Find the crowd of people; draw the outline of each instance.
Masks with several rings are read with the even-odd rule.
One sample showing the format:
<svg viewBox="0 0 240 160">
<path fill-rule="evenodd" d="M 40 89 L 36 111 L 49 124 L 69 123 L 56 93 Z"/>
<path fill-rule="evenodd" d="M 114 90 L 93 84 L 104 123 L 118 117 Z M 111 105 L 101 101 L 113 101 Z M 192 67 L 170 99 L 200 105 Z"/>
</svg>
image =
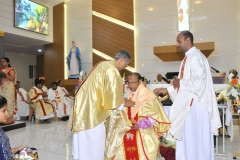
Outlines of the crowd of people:
<svg viewBox="0 0 240 160">
<path fill-rule="evenodd" d="M 152 91 L 145 86 L 139 73 L 134 72 L 127 76 L 128 94 L 126 98 L 123 98 L 123 81 L 119 71 L 125 69 L 131 61 L 131 57 L 127 51 L 121 50 L 116 54 L 113 60 L 100 62 L 94 66 L 87 76 L 81 83 L 73 99 L 64 87 L 62 81 L 52 82 L 52 87 L 47 90 L 44 86 L 44 80 L 38 79 L 35 80 L 35 85 L 28 93 L 20 87 L 20 82 L 17 82 L 17 89 L 14 88 L 14 82 L 16 78 L 16 71 L 10 65 L 9 59 L 5 57 L 1 59 L 2 69 L 0 72 L 1 80 L 1 95 L 6 97 L 8 104 L 5 108 L 5 101 L 1 105 L 1 96 L 0 99 L 0 107 L 7 109 L 8 115 L 5 113 L 6 122 L 11 122 L 15 104 L 14 97 L 15 90 L 17 94 L 18 114 L 27 116 L 27 109 L 33 109 L 37 119 L 44 120 L 44 123 L 50 123 L 50 117 L 60 118 L 64 121 L 69 120 L 68 123 L 73 134 L 73 141 L 72 152 L 74 160 L 131 160 L 129 159 L 143 160 L 147 159 L 152 160 L 156 159 L 157 155 L 161 155 L 167 160 L 214 160 L 214 154 L 213 135 L 218 135 L 218 130 L 221 126 L 210 70 L 206 57 L 194 46 L 192 33 L 188 31 L 182 31 L 177 37 L 177 45 L 181 51 L 185 53 L 185 57 L 182 62 L 180 67 L 179 76 L 174 79 L 168 88 L 157 88 Z M 176 154 L 173 158 L 162 151 L 159 152 L 159 140 L 162 135 L 168 132 L 176 141 Z M 171 108 L 170 117 L 168 117 L 156 96 L 160 94 L 164 95 L 169 94 L 173 103 Z M 159 73 L 156 83 L 171 83 L 166 79 L 165 81 Z M 33 105 L 35 108 L 29 108 L 26 104 Z"/>
<path fill-rule="evenodd" d="M 159 138 L 164 132 L 168 132 L 176 141 L 176 154 L 170 156 L 160 151 L 161 155 L 167 160 L 214 160 L 214 144 L 213 135 L 218 135 L 218 130 L 221 126 L 220 118 L 209 65 L 205 56 L 194 46 L 192 33 L 188 31 L 183 31 L 178 34 L 177 39 L 177 46 L 185 55 L 180 67 L 179 75 L 171 83 L 170 87 L 166 88 L 157 88 L 151 91 L 145 87 L 139 73 L 132 73 L 127 78 L 127 82 L 129 90 L 127 98 L 123 99 L 122 86 L 123 81 L 118 71 L 123 69 L 131 62 L 131 57 L 126 51 L 122 50 L 117 53 L 112 61 L 101 62 L 94 66 L 77 91 L 75 97 L 76 100 L 73 107 L 73 111 L 70 117 L 69 124 L 73 133 L 73 159 L 78 160 L 83 160 L 87 159 L 96 160 L 110 159 L 119 160 L 139 159 L 140 160 L 147 159 L 151 160 L 156 159 L 159 148 Z M 170 113 L 169 120 L 156 98 L 160 94 L 169 94 L 173 102 Z M 161 74 L 157 76 L 158 80 L 156 83 L 163 83 Z"/>
<path fill-rule="evenodd" d="M 11 67 L 9 58 L 3 57 L 1 60 L 1 65 L 2 67 L 0 71 L 0 94 L 7 99 L 8 103 L 7 108 L 8 112 L 8 116 L 7 121 L 2 123 L 9 124 L 14 122 L 14 120 L 20 120 L 21 117 L 27 117 L 30 121 L 32 114 L 29 115 L 29 113 L 33 113 L 34 119 L 40 120 L 46 123 L 50 123 L 50 118 L 57 117 L 64 121 L 68 121 L 74 99 L 63 86 L 63 82 L 61 80 L 57 82 L 53 82 L 51 87 L 49 90 L 45 85 L 45 79 L 36 79 L 34 83 L 34 87 L 31 88 L 28 92 L 23 88 L 21 88 L 19 81 L 16 81 L 17 77 L 17 73 L 15 69 Z"/>
</svg>

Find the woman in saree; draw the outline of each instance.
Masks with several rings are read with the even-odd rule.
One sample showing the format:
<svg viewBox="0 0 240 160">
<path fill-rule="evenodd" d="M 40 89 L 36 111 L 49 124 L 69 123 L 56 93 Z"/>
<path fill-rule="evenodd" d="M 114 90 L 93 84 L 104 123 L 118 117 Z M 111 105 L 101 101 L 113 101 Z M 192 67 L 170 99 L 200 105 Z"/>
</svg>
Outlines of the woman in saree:
<svg viewBox="0 0 240 160">
<path fill-rule="evenodd" d="M 7 124 L 14 123 L 13 114 L 14 110 L 14 106 L 16 105 L 15 101 L 16 89 L 15 91 L 16 77 L 16 71 L 15 69 L 11 67 L 9 58 L 5 57 L 2 57 L 1 60 L 1 65 L 2 67 L 0 73 L 0 79 L 1 77 L 0 84 L 0 91 L 1 89 L 0 95 L 4 96 L 7 99 L 8 103 L 7 109 L 8 113 L 8 117 L 6 122 L 4 123 Z"/>
</svg>

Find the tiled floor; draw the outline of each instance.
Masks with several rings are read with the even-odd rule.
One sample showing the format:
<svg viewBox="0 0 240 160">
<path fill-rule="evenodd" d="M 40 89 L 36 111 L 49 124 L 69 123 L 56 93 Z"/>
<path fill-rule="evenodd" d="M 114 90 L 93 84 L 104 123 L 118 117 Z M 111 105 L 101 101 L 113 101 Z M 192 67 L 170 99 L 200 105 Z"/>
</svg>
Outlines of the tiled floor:
<svg viewBox="0 0 240 160">
<path fill-rule="evenodd" d="M 59 121 L 57 122 L 53 120 L 51 124 L 41 124 L 37 125 L 27 122 L 27 127 L 11 131 L 6 132 L 6 133 L 10 139 L 11 145 L 12 147 L 16 147 L 20 145 L 26 145 L 30 147 L 37 148 L 38 150 L 40 160 L 72 160 L 71 154 L 72 142 L 72 135 L 70 129 L 67 125 L 67 122 Z M 226 138 L 226 157 L 216 157 L 216 160 L 232 160 L 233 152 L 240 152 L 240 134 L 238 126 L 234 126 L 234 141 L 232 142 L 229 141 L 229 138 Z M 220 151 L 222 151 L 222 139 L 219 139 L 220 144 Z M 236 159 L 240 159 L 240 157 Z"/>
<path fill-rule="evenodd" d="M 229 138 L 225 138 L 225 147 L 226 157 L 224 157 L 216 156 L 215 160 L 232 160 L 233 158 L 233 153 L 235 152 L 240 153 L 240 133 L 239 126 L 234 126 L 234 140 L 231 142 Z M 222 138 L 219 138 L 219 152 L 222 152 Z M 240 157 L 237 157 L 238 160 L 240 160 Z"/>
<path fill-rule="evenodd" d="M 20 145 L 25 145 L 30 147 L 37 148 L 39 155 L 40 160 L 72 160 L 71 151 L 72 139 L 72 135 L 70 131 L 70 129 L 67 125 L 68 122 L 58 121 L 59 122 L 54 121 L 53 120 L 51 124 L 41 124 L 37 125 L 27 122 L 27 126 L 28 127 L 6 132 L 10 140 L 11 144 L 12 147 L 16 147 Z"/>
</svg>

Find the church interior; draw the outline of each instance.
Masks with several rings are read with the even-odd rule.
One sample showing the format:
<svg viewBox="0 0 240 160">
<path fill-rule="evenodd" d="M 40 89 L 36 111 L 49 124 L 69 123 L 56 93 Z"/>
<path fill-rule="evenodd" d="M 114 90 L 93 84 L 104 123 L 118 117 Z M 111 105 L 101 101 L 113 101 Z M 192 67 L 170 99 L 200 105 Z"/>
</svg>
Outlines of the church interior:
<svg viewBox="0 0 240 160">
<path fill-rule="evenodd" d="M 239 79 L 240 67 L 240 0 L 235 0 L 0 0 L 0 56 L 9 58 L 11 66 L 16 72 L 16 82 L 20 85 L 16 87 L 16 100 L 18 104 L 13 112 L 14 122 L 10 124 L 0 124 L 0 128 L 4 130 L 10 141 L 11 147 L 16 147 L 20 145 L 25 145 L 36 149 L 40 160 L 72 160 L 72 133 L 68 124 L 71 108 L 74 104 L 74 97 L 76 92 L 93 67 L 101 61 L 112 60 L 119 50 L 126 50 L 131 57 L 131 63 L 119 73 L 123 79 L 132 72 L 137 72 L 141 74 L 143 83 L 151 90 L 157 87 L 168 87 L 179 73 L 179 67 L 185 55 L 177 46 L 177 36 L 181 31 L 188 30 L 194 35 L 194 46 L 200 50 L 207 58 L 212 75 L 214 88 L 219 109 L 220 116 L 223 127 L 219 129 L 219 136 L 215 136 L 215 160 L 223 160 L 240 159 L 240 83 Z M 47 95 L 42 94 L 43 98 L 51 99 L 51 93 L 56 95 L 53 102 L 55 107 L 64 108 L 64 113 L 56 112 L 45 121 L 36 115 L 35 103 L 31 90 L 40 83 L 46 88 Z M 168 116 L 172 103 L 170 95 L 158 96 Z M 66 93 L 65 104 L 58 96 Z M 162 160 L 165 158 L 157 156 L 155 160 Z M 61 93 L 56 91 L 59 86 L 62 88 Z M 126 85 L 124 91 L 126 95 Z"/>
</svg>

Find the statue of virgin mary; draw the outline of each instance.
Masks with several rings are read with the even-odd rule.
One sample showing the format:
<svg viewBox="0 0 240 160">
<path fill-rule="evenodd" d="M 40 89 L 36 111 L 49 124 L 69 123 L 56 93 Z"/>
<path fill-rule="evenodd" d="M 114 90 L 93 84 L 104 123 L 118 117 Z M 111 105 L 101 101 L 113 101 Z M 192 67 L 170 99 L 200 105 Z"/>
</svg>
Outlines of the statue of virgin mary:
<svg viewBox="0 0 240 160">
<path fill-rule="evenodd" d="M 80 51 L 78 47 L 76 47 L 76 42 L 74 41 L 72 41 L 72 47 L 67 57 L 67 62 L 68 68 L 70 72 L 70 75 L 73 76 L 79 75 L 79 73 L 80 73 L 82 69 L 81 60 L 81 56 Z"/>
</svg>

